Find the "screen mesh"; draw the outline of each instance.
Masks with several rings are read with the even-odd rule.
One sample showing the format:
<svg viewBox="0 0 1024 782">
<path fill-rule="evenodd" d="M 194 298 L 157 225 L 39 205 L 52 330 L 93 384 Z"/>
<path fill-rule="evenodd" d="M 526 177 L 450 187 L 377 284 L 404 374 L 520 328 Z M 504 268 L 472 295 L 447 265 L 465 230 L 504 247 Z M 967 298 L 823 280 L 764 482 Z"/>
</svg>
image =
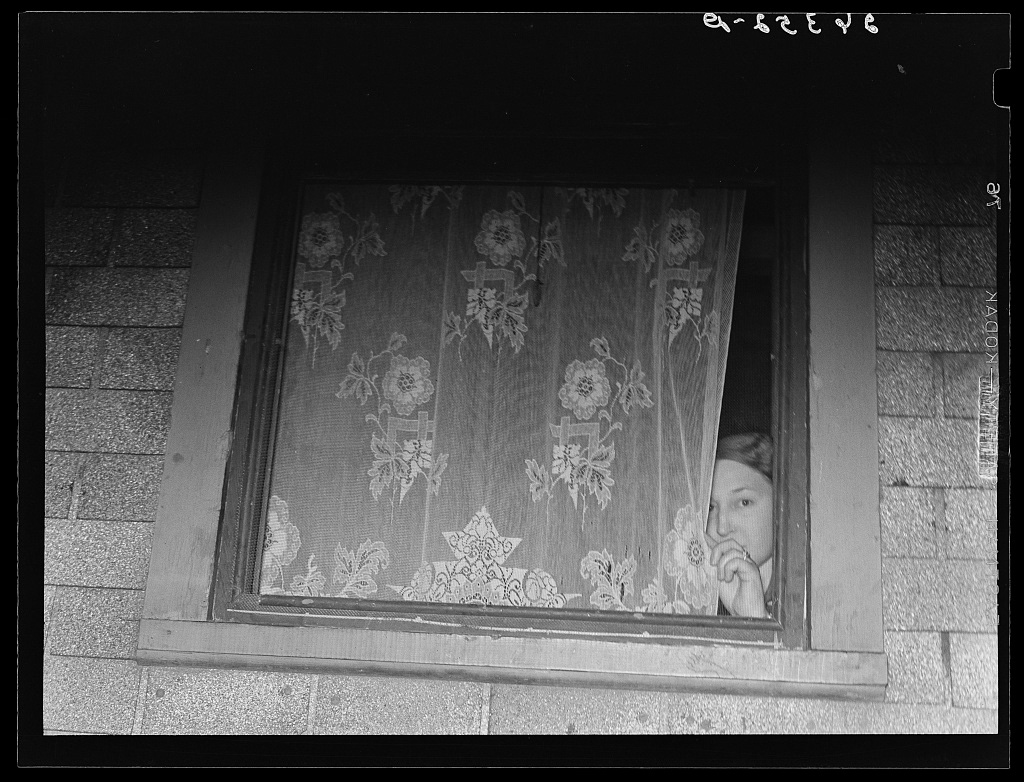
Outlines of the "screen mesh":
<svg viewBox="0 0 1024 782">
<path fill-rule="evenodd" d="M 502 186 L 429 187 L 315 182 L 306 186 L 294 255 L 295 268 L 259 581 L 259 593 L 710 615 L 719 600 L 704 535 L 722 393 L 744 202 L 744 191 L 616 189 Z"/>
</svg>

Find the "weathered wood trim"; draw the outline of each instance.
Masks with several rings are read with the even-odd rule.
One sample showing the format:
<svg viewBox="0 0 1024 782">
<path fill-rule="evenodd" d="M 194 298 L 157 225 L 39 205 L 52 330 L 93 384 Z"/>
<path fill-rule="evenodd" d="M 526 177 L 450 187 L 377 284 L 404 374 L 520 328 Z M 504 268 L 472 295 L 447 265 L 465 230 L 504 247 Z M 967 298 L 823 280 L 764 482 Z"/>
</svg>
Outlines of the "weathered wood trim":
<svg viewBox="0 0 1024 782">
<path fill-rule="evenodd" d="M 777 457 L 775 483 L 776 517 L 778 521 L 778 561 L 786 564 L 779 572 L 783 579 L 780 595 L 779 614 L 783 626 L 781 640 L 787 648 L 811 648 L 808 603 L 809 540 L 808 469 L 809 450 L 807 393 L 808 363 L 808 302 L 806 259 L 807 249 L 807 172 L 806 143 L 798 147 L 803 153 L 789 158 L 787 162 L 793 176 L 780 183 L 779 264 L 776 277 L 773 361 L 777 362 L 773 390 L 775 405 L 773 424 Z"/>
<path fill-rule="evenodd" d="M 822 652 L 708 645 L 670 646 L 624 642 L 611 643 L 586 640 L 479 636 L 383 631 L 158 620 L 142 620 L 137 654 L 140 663 L 233 667 L 355 674 L 402 674 L 412 676 L 556 684 L 847 698 L 879 698 L 883 696 L 887 675 L 885 654 Z"/>
<path fill-rule="evenodd" d="M 809 291 L 809 369 L 811 564 L 811 642 L 814 650 L 881 651 L 883 647 L 877 420 L 875 301 L 873 242 L 873 186 L 867 133 L 848 127 L 826 126 L 817 132 L 810 147 L 808 265 Z"/>
<path fill-rule="evenodd" d="M 240 146 L 218 150 L 208 157 L 192 261 L 167 446 L 154 535 L 144 611 L 146 617 L 174 619 L 206 619 L 220 517 L 226 462 L 232 438 L 232 415 L 262 170 L 262 152 L 257 148 Z"/>
<path fill-rule="evenodd" d="M 263 625 L 207 621 L 222 504 L 263 166 L 259 152 L 240 148 L 212 155 L 204 187 L 145 606 L 137 655 L 142 663 L 434 676 L 485 680 L 856 698 L 881 698 L 886 684 L 886 661 L 882 649 L 878 502 L 870 168 L 863 150 L 820 141 L 811 160 L 809 250 L 811 344 L 810 411 L 812 555 L 811 569 L 812 651 L 732 646 L 710 642 L 674 644 L 493 635 Z"/>
</svg>

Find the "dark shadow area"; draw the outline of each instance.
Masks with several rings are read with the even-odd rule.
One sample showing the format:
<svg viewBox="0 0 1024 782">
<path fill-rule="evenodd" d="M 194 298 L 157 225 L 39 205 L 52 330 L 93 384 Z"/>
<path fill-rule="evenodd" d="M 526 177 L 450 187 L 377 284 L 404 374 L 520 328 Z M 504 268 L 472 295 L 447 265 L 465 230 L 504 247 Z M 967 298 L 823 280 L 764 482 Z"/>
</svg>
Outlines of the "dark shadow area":
<svg viewBox="0 0 1024 782">
<path fill-rule="evenodd" d="M 766 188 L 753 188 L 747 191 L 731 328 L 720 423 L 719 438 L 744 433 L 772 434 L 772 376 L 773 292 L 777 245 L 773 191 Z"/>
</svg>

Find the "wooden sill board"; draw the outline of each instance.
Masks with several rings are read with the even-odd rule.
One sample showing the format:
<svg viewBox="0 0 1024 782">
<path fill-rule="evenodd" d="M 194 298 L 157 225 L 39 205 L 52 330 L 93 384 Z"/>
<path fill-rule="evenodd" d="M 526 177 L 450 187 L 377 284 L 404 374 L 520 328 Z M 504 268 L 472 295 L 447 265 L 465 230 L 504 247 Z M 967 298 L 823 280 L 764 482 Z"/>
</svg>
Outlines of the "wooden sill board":
<svg viewBox="0 0 1024 782">
<path fill-rule="evenodd" d="M 291 627 L 218 622 L 142 619 L 136 659 L 143 665 L 186 665 L 345 674 L 375 674 L 573 686 L 595 686 L 744 694 L 874 699 L 883 698 L 888 674 L 885 653 L 787 650 L 707 644 L 675 645 L 584 640 L 478 636 L 314 627 Z"/>
</svg>

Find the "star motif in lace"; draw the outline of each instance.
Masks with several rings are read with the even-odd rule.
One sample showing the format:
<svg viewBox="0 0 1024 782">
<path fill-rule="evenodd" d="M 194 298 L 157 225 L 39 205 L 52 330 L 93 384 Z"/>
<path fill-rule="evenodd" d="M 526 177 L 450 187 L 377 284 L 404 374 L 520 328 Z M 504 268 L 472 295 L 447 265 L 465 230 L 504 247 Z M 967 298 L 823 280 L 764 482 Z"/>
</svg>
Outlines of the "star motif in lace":
<svg viewBox="0 0 1024 782">
<path fill-rule="evenodd" d="M 410 586 L 388 585 L 405 600 L 493 605 L 564 607 L 566 602 L 580 596 L 560 594 L 553 578 L 543 570 L 502 567 L 505 562 L 523 539 L 500 536 L 486 507 L 481 507 L 462 531 L 442 532 L 455 558 L 453 561 L 425 563 L 414 576 Z"/>
<path fill-rule="evenodd" d="M 523 539 L 500 536 L 486 507 L 482 507 L 461 532 L 442 532 L 460 565 L 459 570 L 466 569 L 475 573 L 486 570 L 491 566 L 503 564 Z"/>
</svg>

